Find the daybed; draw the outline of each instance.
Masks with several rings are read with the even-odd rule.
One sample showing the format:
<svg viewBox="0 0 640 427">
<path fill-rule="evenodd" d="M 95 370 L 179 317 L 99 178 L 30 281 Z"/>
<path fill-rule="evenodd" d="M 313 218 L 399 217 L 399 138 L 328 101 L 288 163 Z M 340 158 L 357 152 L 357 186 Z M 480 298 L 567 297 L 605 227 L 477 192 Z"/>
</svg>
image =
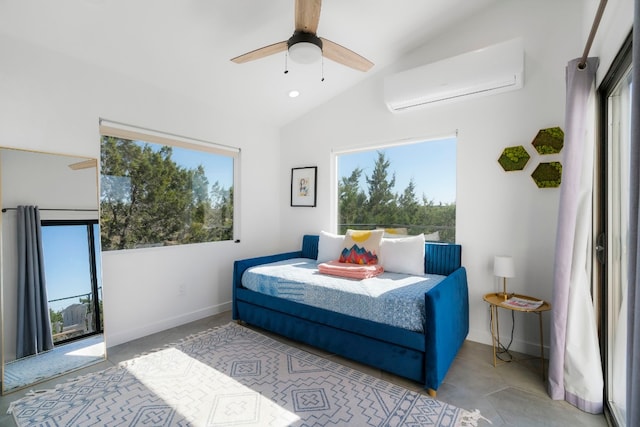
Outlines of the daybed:
<svg viewBox="0 0 640 427">
<path fill-rule="evenodd" d="M 288 260 L 306 261 L 315 260 L 318 255 L 319 235 L 304 235 L 302 243 L 302 249 L 298 251 L 235 261 L 233 277 L 233 319 L 253 325 L 342 356 L 424 384 L 430 394 L 434 396 L 468 333 L 469 325 L 468 293 L 466 271 L 461 265 L 461 246 L 456 244 L 436 243 L 425 243 L 424 273 L 446 276 L 424 294 L 423 331 L 419 332 L 348 315 L 275 296 L 268 295 L 245 288 L 242 283 L 243 274 L 252 267 Z"/>
</svg>

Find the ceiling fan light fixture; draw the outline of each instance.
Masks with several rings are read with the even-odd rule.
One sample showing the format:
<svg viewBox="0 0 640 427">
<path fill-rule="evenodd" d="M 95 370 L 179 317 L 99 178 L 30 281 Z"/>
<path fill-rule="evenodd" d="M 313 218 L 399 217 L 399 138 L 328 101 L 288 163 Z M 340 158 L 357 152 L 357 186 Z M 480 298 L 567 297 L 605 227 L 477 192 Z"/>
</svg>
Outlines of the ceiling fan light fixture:
<svg viewBox="0 0 640 427">
<path fill-rule="evenodd" d="M 301 64 L 311 64 L 316 62 L 321 58 L 322 52 L 320 48 L 316 45 L 312 43 L 305 42 L 301 42 L 294 45 L 289 48 L 289 57 L 295 62 Z"/>
<path fill-rule="evenodd" d="M 348 49 L 327 39 L 317 37 L 317 32 L 322 0 L 295 0 L 295 29 L 293 34 L 288 40 L 275 43 L 256 49 L 231 59 L 232 62 L 239 64 L 255 60 L 288 50 L 289 54 L 285 58 L 285 69 L 284 74 L 288 74 L 287 63 L 289 56 L 293 62 L 308 64 L 316 62 L 320 59 L 325 58 L 356 70 L 366 72 L 374 65 L 371 61 Z"/>
<path fill-rule="evenodd" d="M 322 56 L 322 40 L 313 34 L 300 31 L 296 31 L 291 38 L 287 41 L 289 57 L 296 63 L 305 64 L 310 64 L 318 61 Z"/>
</svg>

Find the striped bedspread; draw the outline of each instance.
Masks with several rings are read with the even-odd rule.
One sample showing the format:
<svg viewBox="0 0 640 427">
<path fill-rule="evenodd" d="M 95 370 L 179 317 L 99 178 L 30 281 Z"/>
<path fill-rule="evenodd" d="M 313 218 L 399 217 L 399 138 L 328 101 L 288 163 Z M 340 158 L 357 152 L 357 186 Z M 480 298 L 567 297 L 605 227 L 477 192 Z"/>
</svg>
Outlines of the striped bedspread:
<svg viewBox="0 0 640 427">
<path fill-rule="evenodd" d="M 249 268 L 242 276 L 242 285 L 250 290 L 336 312 L 418 332 L 424 332 L 425 317 L 424 294 L 445 278 L 445 276 L 427 274 L 419 276 L 385 272 L 376 277 L 359 280 L 320 274 L 315 260 L 304 258 L 296 258 Z"/>
</svg>

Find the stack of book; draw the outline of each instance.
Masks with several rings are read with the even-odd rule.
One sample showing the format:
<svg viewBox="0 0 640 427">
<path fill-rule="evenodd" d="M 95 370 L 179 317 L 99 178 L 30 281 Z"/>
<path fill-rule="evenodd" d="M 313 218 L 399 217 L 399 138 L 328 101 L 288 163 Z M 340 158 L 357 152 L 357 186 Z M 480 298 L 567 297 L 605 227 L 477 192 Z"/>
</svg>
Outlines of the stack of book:
<svg viewBox="0 0 640 427">
<path fill-rule="evenodd" d="M 516 297 L 515 296 L 506 300 L 503 304 L 508 306 L 523 309 L 531 309 L 531 310 L 539 308 L 545 301 L 539 300 L 533 300 Z"/>
</svg>

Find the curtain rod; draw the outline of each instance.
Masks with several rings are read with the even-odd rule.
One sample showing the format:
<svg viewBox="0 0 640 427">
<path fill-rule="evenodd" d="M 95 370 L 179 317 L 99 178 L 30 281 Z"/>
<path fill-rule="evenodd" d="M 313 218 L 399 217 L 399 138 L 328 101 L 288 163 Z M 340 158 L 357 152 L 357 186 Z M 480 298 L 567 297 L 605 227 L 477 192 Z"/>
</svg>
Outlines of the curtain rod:
<svg viewBox="0 0 640 427">
<path fill-rule="evenodd" d="M 44 208 L 39 208 L 40 211 L 67 211 L 88 212 L 98 212 L 98 209 L 74 209 L 54 208 L 48 208 L 50 209 Z M 17 210 L 17 208 L 2 208 L 3 213 L 9 210 Z"/>
<path fill-rule="evenodd" d="M 594 19 L 590 33 L 587 40 L 583 54 L 579 63 L 578 64 L 578 69 L 583 69 L 586 67 L 586 63 L 588 56 L 590 50 L 603 14 L 606 6 L 607 0 L 600 0 L 599 6 Z"/>
</svg>

